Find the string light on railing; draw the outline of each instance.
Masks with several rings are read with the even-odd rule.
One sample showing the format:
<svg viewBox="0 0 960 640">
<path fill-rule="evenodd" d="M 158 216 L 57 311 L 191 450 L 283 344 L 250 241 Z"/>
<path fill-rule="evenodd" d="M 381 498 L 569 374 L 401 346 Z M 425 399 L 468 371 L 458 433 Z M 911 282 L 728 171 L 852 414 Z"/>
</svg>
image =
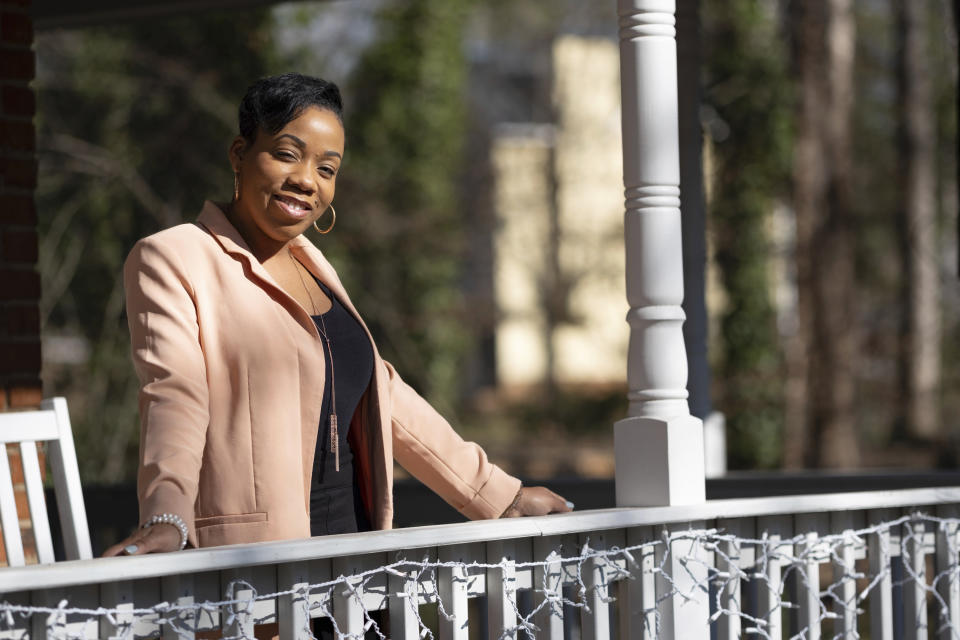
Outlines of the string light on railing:
<svg viewBox="0 0 960 640">
<path fill-rule="evenodd" d="M 499 563 L 400 560 L 362 572 L 261 595 L 249 582 L 238 578 L 226 585 L 224 600 L 183 603 L 160 602 L 149 607 L 95 608 L 72 607 L 63 599 L 55 608 L 0 602 L 0 632 L 30 629 L 33 616 L 45 616 L 46 636 L 68 640 L 85 638 L 85 628 L 101 619 L 117 631 L 110 636 L 119 640 L 133 640 L 134 620 L 148 620 L 160 629 L 167 628 L 183 640 L 193 639 L 201 612 L 222 614 L 223 640 L 254 640 L 248 633 L 258 621 L 253 619 L 255 603 L 290 596 L 304 621 L 303 635 L 314 639 L 309 620 L 318 617 L 330 617 L 337 640 L 360 640 L 366 632 L 385 640 L 385 632 L 363 604 L 363 594 L 375 579 L 402 578 L 404 590 L 388 594 L 388 598 L 436 602 L 439 619 L 455 620 L 440 592 L 438 570 L 452 570 L 463 577 L 482 570 L 509 568 L 511 572 L 537 569 L 541 578 L 533 587 L 540 600 L 530 611 L 520 611 L 515 578 L 504 590 L 517 623 L 499 632 L 499 638 L 533 638 L 541 630 L 535 622 L 541 615 L 561 615 L 566 606 L 591 614 L 590 601 L 615 603 L 610 587 L 616 582 L 635 579 L 643 570 L 661 583 L 652 607 L 643 610 L 641 616 L 651 636 L 661 636 L 660 604 L 669 598 L 697 602 L 713 593 L 709 623 L 716 624 L 731 616 L 739 618 L 743 633 L 770 639 L 770 614 L 800 606 L 784 598 L 787 583 L 794 575 L 801 589 L 816 589 L 818 608 L 815 617 L 793 637 L 805 638 L 819 622 L 862 614 L 862 606 L 883 582 L 906 591 L 908 585 L 922 585 L 922 594 L 933 601 L 938 621 L 930 628 L 959 637 L 960 621 L 951 619 L 951 607 L 940 591 L 945 580 L 955 589 L 960 582 L 960 568 L 957 563 L 960 519 L 938 518 L 918 513 L 863 529 L 812 538 L 804 534 L 782 540 L 765 534 L 754 538 L 737 536 L 715 529 L 663 532 L 662 538 L 630 546 L 593 549 L 588 539 L 574 556 L 564 556 L 556 548 L 542 560 L 527 562 L 504 561 Z M 924 533 L 931 530 L 944 540 L 949 564 L 927 582 L 924 570 L 915 571 L 913 553 L 924 553 Z M 725 604 L 724 594 L 734 585 L 755 582 L 772 597 L 770 611 L 743 611 L 738 601 Z M 878 536 L 882 570 L 871 576 L 845 560 L 844 549 L 866 547 L 871 536 Z M 362 631 L 341 629 L 333 613 L 334 594 L 351 601 L 362 610 Z M 834 582 L 822 590 L 810 581 L 806 566 L 830 562 L 835 568 Z M 898 531 L 904 578 L 893 581 L 887 540 L 892 531 Z M 692 575 L 706 576 L 684 589 L 668 570 L 671 560 Z M 434 634 L 415 605 L 408 608 L 421 638 L 434 640 Z M 843 600 L 841 586 L 851 581 L 868 583 L 849 601 Z M 756 560 L 746 570 L 738 562 L 745 549 L 751 549 Z M 780 580 L 770 581 L 768 570 L 773 562 L 780 566 Z M 660 561 L 644 568 L 638 559 L 655 553 Z M 575 598 L 564 596 L 564 586 L 574 586 Z"/>
</svg>

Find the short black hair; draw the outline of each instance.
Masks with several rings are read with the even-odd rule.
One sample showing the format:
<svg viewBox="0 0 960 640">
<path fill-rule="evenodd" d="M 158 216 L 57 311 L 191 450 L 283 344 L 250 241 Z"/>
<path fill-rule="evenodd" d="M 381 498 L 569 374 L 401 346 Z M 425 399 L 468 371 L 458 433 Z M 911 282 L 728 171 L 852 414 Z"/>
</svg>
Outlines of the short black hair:
<svg viewBox="0 0 960 640">
<path fill-rule="evenodd" d="M 339 89 L 336 84 L 325 80 L 297 73 L 287 73 L 280 75 L 262 78 L 250 85 L 239 106 L 238 115 L 240 133 L 248 144 L 253 144 L 260 128 L 271 134 L 275 134 L 309 107 L 314 106 L 328 110 L 335 114 L 342 124 L 342 102 Z"/>
</svg>

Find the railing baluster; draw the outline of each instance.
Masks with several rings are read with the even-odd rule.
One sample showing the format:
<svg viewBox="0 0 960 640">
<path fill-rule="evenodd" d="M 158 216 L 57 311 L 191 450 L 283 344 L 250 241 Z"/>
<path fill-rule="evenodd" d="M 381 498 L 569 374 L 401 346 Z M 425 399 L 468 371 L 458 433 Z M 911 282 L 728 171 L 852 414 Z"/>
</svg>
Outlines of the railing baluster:
<svg viewBox="0 0 960 640">
<path fill-rule="evenodd" d="M 658 637 L 680 640 L 701 637 L 709 627 L 708 551 L 703 547 L 703 540 L 687 535 L 687 531 L 703 529 L 705 522 L 694 522 L 687 524 L 670 525 L 664 529 L 670 535 L 669 550 L 662 546 L 657 547 L 656 564 L 668 574 L 657 573 L 657 597 L 660 602 L 660 632 Z M 663 556 L 665 552 L 669 553 L 665 560 Z"/>
<path fill-rule="evenodd" d="M 420 631 L 417 619 L 419 596 L 415 570 L 402 570 L 403 576 L 391 574 L 388 579 L 389 607 L 391 638 L 395 640 L 418 640 Z"/>
<path fill-rule="evenodd" d="M 853 533 L 854 526 L 852 514 L 848 511 L 831 514 L 831 530 L 835 533 L 843 536 L 843 541 L 836 550 L 833 559 L 834 585 L 840 582 L 840 589 L 833 591 L 837 600 L 834 604 L 836 616 L 834 635 L 841 635 L 845 638 L 856 638 L 857 628 L 856 601 L 855 562 L 856 543 Z"/>
<path fill-rule="evenodd" d="M 26 640 L 30 638 L 32 617 L 24 619 L 20 616 L 11 616 L 9 619 L 4 616 L 0 618 L 0 640 Z M 0 602 L 4 602 L 18 606 L 30 606 L 30 592 L 8 592 L 0 594 Z"/>
<path fill-rule="evenodd" d="M 799 631 L 805 631 L 803 637 L 809 640 L 819 640 L 822 635 L 822 627 L 823 611 L 820 598 L 820 564 L 828 559 L 820 541 L 820 534 L 828 529 L 825 514 L 818 513 L 814 514 L 800 514 L 795 517 L 795 529 L 804 534 L 804 541 L 797 545 L 797 557 L 802 558 L 800 570 L 797 574 L 797 583 L 799 611 Z"/>
<path fill-rule="evenodd" d="M 499 540 L 486 543 L 487 564 L 501 564 L 503 568 L 490 568 L 486 570 L 487 584 L 488 628 L 490 638 L 504 638 L 504 640 L 511 640 L 517 637 L 516 632 L 502 636 L 503 631 L 517 626 L 516 591 L 517 583 L 515 566 L 516 556 L 514 540 Z"/>
<path fill-rule="evenodd" d="M 535 623 L 541 630 L 540 637 L 552 640 L 563 640 L 562 567 L 559 560 L 561 546 L 559 536 L 544 536 L 534 540 L 534 559 L 539 562 L 547 561 L 546 565 L 538 565 L 534 573 L 534 608 L 541 607 L 535 617 Z"/>
<path fill-rule="evenodd" d="M 100 621 L 99 638 L 103 640 L 132 640 L 134 636 L 134 617 L 133 613 L 134 605 L 133 584 L 127 581 L 106 583 L 100 587 L 99 599 L 101 606 L 115 610 L 112 623 L 107 617 L 101 617 Z M 72 606 L 76 606 L 75 602 Z"/>
<path fill-rule="evenodd" d="M 581 636 L 583 640 L 606 640 L 611 637 L 609 600 L 611 579 L 616 572 L 606 558 L 598 557 L 585 562 L 583 568 L 584 583 L 587 589 L 586 596 L 586 603 L 589 607 L 589 611 L 585 608 L 581 609 Z M 583 545 L 588 545 L 591 550 L 604 551 L 614 546 L 623 547 L 623 532 L 614 531 L 586 534 L 581 537 Z"/>
<path fill-rule="evenodd" d="M 277 615 L 279 627 L 279 640 L 306 640 L 311 637 L 311 621 L 309 613 L 309 600 L 306 588 L 310 585 L 309 564 L 305 562 L 281 564 L 277 569 L 277 577 L 278 587 L 280 591 L 297 590 L 293 594 L 279 596 L 277 606 Z"/>
<path fill-rule="evenodd" d="M 439 617 L 439 628 L 441 640 L 468 640 L 469 636 L 467 571 L 462 566 L 444 567 L 439 568 L 439 594 L 448 618 L 441 613 Z M 452 545 L 439 548 L 439 556 L 440 562 L 466 563 L 471 561 L 472 550 L 470 545 Z"/>
<path fill-rule="evenodd" d="M 311 621 L 317 617 L 332 618 L 332 589 L 320 589 L 308 594 L 308 610 L 310 614 Z M 316 559 L 308 562 L 310 584 L 329 583 L 332 577 L 332 561 L 328 559 Z"/>
<path fill-rule="evenodd" d="M 67 615 L 54 613 L 55 614 L 34 614 L 30 620 L 30 640 L 68 640 Z M 57 608 L 59 603 L 65 596 L 64 589 L 42 589 L 31 592 L 30 605 L 37 607 L 46 607 Z M 5 455 L 4 451 L 0 449 L 0 455 Z"/>
<path fill-rule="evenodd" d="M 627 567 L 631 579 L 622 580 L 618 587 L 619 611 L 619 636 L 623 639 L 631 639 L 653 640 L 656 636 L 656 603 L 654 567 L 654 557 L 653 534 L 650 527 L 637 527 L 626 530 L 626 542 L 629 547 L 645 545 L 631 552 L 634 562 Z"/>
<path fill-rule="evenodd" d="M 716 566 L 719 571 L 727 573 L 728 577 L 717 586 L 720 590 L 719 605 L 727 614 L 721 615 L 717 622 L 719 640 L 733 640 L 741 637 L 742 627 L 740 615 L 742 608 L 741 584 L 739 563 L 741 550 L 739 540 L 723 540 L 718 546 L 720 551 L 717 555 Z M 720 531 L 737 538 L 741 537 L 742 519 L 719 519 L 717 524 Z"/>
<path fill-rule="evenodd" d="M 876 582 L 869 594 L 871 640 L 893 640 L 893 613 L 891 559 L 891 537 L 889 529 L 884 529 L 868 535 L 868 558 L 870 575 L 875 577 Z M 868 523 L 875 524 L 886 522 L 892 515 L 888 509 L 868 511 Z"/>
<path fill-rule="evenodd" d="M 337 584 L 333 589 L 332 604 L 335 622 L 341 633 L 348 634 L 353 634 L 359 637 L 364 633 L 365 617 L 363 602 L 363 585 L 359 579 L 349 580 L 350 586 Z M 332 572 L 333 576 L 350 576 L 363 572 L 363 564 L 357 556 L 337 557 L 333 561 Z"/>
<path fill-rule="evenodd" d="M 193 574 L 193 592 L 196 603 L 216 602 L 222 599 L 221 573 L 209 571 Z M 195 630 L 207 632 L 221 631 L 221 623 L 225 618 L 219 607 L 206 606 L 196 609 Z"/>
<path fill-rule="evenodd" d="M 758 569 L 764 573 L 764 582 L 758 590 L 758 609 L 766 624 L 765 631 L 770 640 L 781 640 L 784 634 L 783 611 L 783 558 L 794 554 L 793 545 L 785 542 L 793 537 L 793 525 L 792 518 L 788 516 L 768 516 L 758 518 L 758 529 L 761 534 L 766 536 L 767 544 L 763 554 L 764 561 Z"/>
<path fill-rule="evenodd" d="M 189 607 L 196 602 L 194 588 L 194 576 L 190 574 L 177 574 L 161 578 L 161 598 L 171 605 L 175 605 Z M 167 618 L 173 622 L 162 626 L 162 640 L 190 640 L 194 639 L 197 623 L 196 612 L 190 608 L 181 612 L 168 613 Z"/>
<path fill-rule="evenodd" d="M 957 522 L 945 522 L 937 529 L 935 546 L 936 552 L 935 559 L 936 573 L 940 578 L 937 585 L 938 592 L 943 601 L 945 609 L 941 614 L 947 619 L 937 619 L 935 626 L 939 631 L 937 640 L 960 640 L 960 568 L 957 563 L 960 559 L 960 529 Z M 955 520 L 960 514 L 960 509 L 955 505 L 944 505 L 937 508 L 937 515 L 942 518 Z"/>
<path fill-rule="evenodd" d="M 925 526 L 923 522 L 909 521 L 903 524 L 903 534 L 904 538 L 902 543 L 904 571 L 903 597 L 904 601 L 904 637 L 913 640 L 924 640 L 928 637 L 927 628 L 926 595 L 926 563 L 924 545 Z"/>
<path fill-rule="evenodd" d="M 221 629 L 224 636 L 238 636 L 252 640 L 254 636 L 254 604 L 253 600 L 254 592 L 241 569 L 222 571 L 221 576 L 221 591 L 223 600 L 232 600 L 240 602 L 225 605 L 221 613 Z"/>
</svg>

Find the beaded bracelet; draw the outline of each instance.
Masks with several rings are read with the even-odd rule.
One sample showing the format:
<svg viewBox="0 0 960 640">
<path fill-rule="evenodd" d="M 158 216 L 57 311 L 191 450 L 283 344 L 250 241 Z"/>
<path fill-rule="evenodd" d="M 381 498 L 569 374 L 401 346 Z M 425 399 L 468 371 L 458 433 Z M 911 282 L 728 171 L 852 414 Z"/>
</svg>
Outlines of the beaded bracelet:
<svg viewBox="0 0 960 640">
<path fill-rule="evenodd" d="M 165 513 L 151 516 L 141 527 L 146 529 L 156 524 L 171 524 L 178 528 L 180 535 L 180 541 L 179 550 L 183 550 L 187 544 L 188 538 L 188 529 L 186 524 L 182 518 L 176 514 Z"/>
</svg>

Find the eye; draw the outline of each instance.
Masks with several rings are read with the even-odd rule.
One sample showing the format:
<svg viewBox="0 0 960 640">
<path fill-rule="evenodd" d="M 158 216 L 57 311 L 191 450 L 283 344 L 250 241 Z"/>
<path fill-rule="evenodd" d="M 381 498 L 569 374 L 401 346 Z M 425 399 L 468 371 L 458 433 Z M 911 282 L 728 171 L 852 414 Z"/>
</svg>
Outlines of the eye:
<svg viewBox="0 0 960 640">
<path fill-rule="evenodd" d="M 275 156 L 281 159 L 295 161 L 297 158 L 293 152 L 285 150 L 280 150 L 275 152 Z"/>
<path fill-rule="evenodd" d="M 321 166 L 318 170 L 323 176 L 331 177 L 336 175 L 336 168 L 329 166 Z"/>
</svg>

